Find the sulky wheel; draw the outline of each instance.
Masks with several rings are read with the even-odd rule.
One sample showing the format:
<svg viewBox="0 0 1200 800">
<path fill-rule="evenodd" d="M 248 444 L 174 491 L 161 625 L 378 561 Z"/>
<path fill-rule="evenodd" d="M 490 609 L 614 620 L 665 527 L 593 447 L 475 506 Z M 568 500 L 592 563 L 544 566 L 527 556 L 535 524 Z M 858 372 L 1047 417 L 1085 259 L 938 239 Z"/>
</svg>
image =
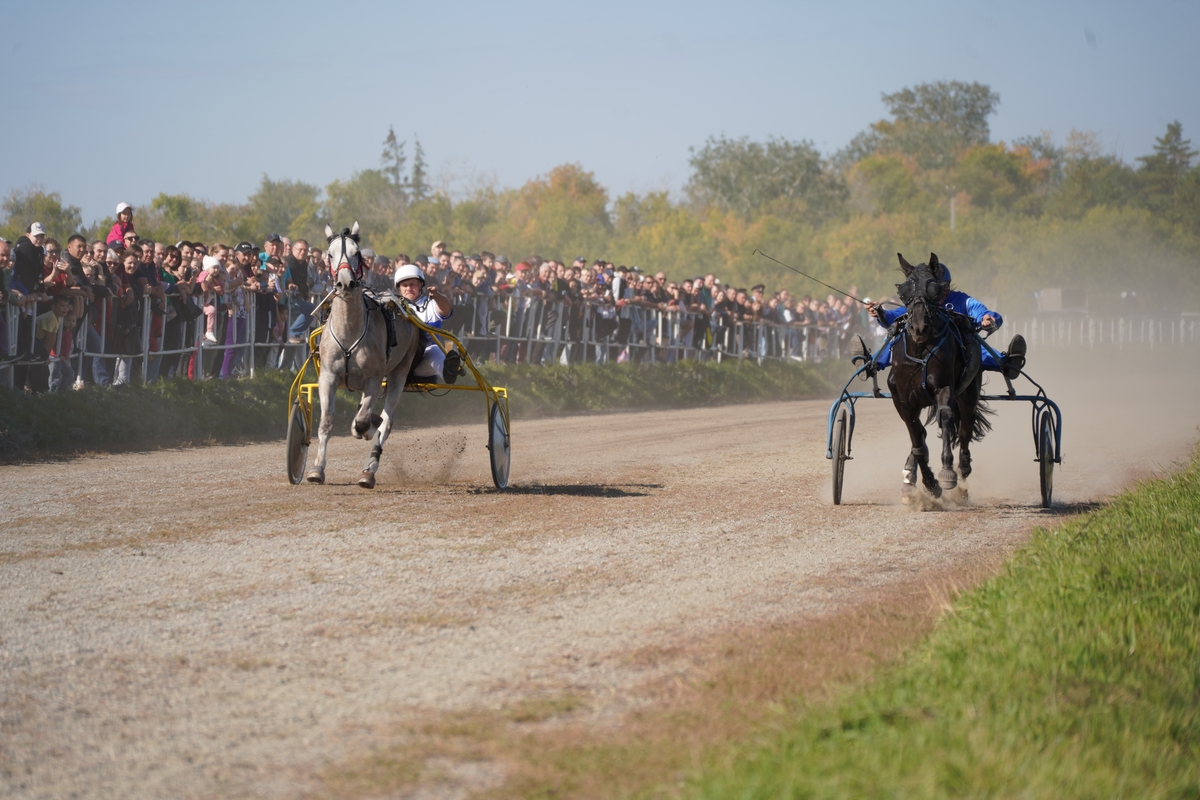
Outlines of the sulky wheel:
<svg viewBox="0 0 1200 800">
<path fill-rule="evenodd" d="M 308 448 L 307 438 L 307 425 L 305 415 L 298 398 L 293 404 L 288 426 L 286 443 L 288 478 L 292 484 L 300 484 L 303 480 Z"/>
<path fill-rule="evenodd" d="M 1038 439 L 1037 444 L 1038 454 L 1042 508 L 1050 508 L 1052 500 L 1055 449 L 1054 440 L 1054 427 L 1051 413 L 1044 410 L 1040 417 L 1038 427 Z"/>
<path fill-rule="evenodd" d="M 505 489 L 508 483 L 511 457 L 510 446 L 510 436 L 498 403 L 492 405 L 489 417 L 488 448 L 490 452 L 490 461 L 493 480 L 497 489 Z"/>
<path fill-rule="evenodd" d="M 834 423 L 832 450 L 832 471 L 833 501 L 836 506 L 841 504 L 845 463 L 847 459 L 847 412 L 844 406 L 839 411 Z"/>
</svg>

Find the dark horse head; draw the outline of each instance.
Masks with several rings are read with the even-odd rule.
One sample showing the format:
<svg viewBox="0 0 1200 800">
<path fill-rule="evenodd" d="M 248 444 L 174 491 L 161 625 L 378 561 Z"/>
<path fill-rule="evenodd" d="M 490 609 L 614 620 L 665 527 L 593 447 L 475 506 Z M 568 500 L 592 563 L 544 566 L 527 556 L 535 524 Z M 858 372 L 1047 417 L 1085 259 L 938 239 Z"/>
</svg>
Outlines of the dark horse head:
<svg viewBox="0 0 1200 800">
<path fill-rule="evenodd" d="M 919 346 L 925 344 L 940 333 L 939 321 L 942 301 L 949 284 L 947 273 L 935 254 L 931 253 L 928 265 L 924 263 L 913 266 L 898 252 L 899 262 L 906 281 L 897 285 L 898 295 L 907 309 L 908 317 L 907 329 L 912 343 Z"/>
</svg>

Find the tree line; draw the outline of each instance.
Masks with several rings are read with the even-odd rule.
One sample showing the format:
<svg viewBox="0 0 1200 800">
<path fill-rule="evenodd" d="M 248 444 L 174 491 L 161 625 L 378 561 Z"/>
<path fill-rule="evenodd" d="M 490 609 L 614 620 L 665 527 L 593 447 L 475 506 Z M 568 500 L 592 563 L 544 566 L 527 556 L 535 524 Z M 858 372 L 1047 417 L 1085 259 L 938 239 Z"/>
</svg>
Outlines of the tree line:
<svg viewBox="0 0 1200 800">
<path fill-rule="evenodd" d="M 998 94 L 984 84 L 949 81 L 917 85 L 882 97 L 889 116 L 871 125 L 836 153 L 824 155 L 808 140 L 712 137 L 690 152 L 691 175 L 679 199 L 662 192 L 613 196 L 580 164 L 563 164 L 515 189 L 485 186 L 457 199 L 431 186 L 423 148 L 414 135 L 412 158 L 391 127 L 383 142 L 380 164 L 323 187 L 297 180 L 264 178 L 245 203 L 213 203 L 182 194 L 160 194 L 138 213 L 137 228 L 152 239 L 259 240 L 269 231 L 319 241 L 324 225 L 361 221 L 368 244 L 384 254 L 424 252 L 430 242 L 444 239 L 465 250 L 571 259 L 579 255 L 663 270 L 678 278 L 712 271 L 735 283 L 765 282 L 803 293 L 819 289 L 751 254 L 756 248 L 843 285 L 852 283 L 877 296 L 890 292 L 895 279 L 895 252 L 924 259 L 931 249 L 953 266 L 956 281 L 974 294 L 992 297 L 1019 312 L 1032 306 L 1032 291 L 1051 286 L 1082 288 L 1093 311 L 1109 311 L 1123 293 L 1137 292 L 1144 311 L 1200 309 L 1200 166 L 1179 122 L 1170 123 L 1151 151 L 1130 164 L 1105 150 L 1094 134 L 1071 131 L 1061 142 L 1045 132 L 1008 142 L 992 142 L 988 121 L 1001 102 Z M 78 207 L 63 205 L 60 194 L 35 188 L 13 192 L 4 202 L 1 228 L 10 237 L 35 217 L 55 233 L 84 229 Z M 92 234 L 109 227 L 107 218 L 89 226 Z"/>
</svg>

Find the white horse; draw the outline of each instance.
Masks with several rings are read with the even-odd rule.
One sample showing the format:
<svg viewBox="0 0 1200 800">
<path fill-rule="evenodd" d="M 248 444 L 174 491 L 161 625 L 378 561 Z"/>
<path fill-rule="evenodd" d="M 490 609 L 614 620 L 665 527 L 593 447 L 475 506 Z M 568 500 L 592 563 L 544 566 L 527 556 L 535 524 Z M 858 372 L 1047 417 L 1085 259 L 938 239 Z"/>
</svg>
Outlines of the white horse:
<svg viewBox="0 0 1200 800">
<path fill-rule="evenodd" d="M 327 225 L 325 229 L 328 238 L 327 263 L 336 278 L 329 313 L 320 342 L 319 394 L 321 409 L 316 462 L 306 477 L 311 483 L 324 483 L 327 445 L 332 426 L 335 393 L 338 385 L 363 393 L 351 430 L 356 439 L 374 438 L 374 445 L 357 485 L 373 489 L 380 457 L 391 428 L 394 410 L 403 392 L 405 381 L 418 350 L 419 330 L 405 319 L 397 318 L 395 325 L 397 343 L 388 354 L 386 321 L 383 312 L 364 297 L 361 281 L 363 269 L 359 253 L 359 225 L 356 220 L 352 228 L 336 233 Z M 370 412 L 386 376 L 387 390 L 381 415 L 377 416 Z"/>
</svg>

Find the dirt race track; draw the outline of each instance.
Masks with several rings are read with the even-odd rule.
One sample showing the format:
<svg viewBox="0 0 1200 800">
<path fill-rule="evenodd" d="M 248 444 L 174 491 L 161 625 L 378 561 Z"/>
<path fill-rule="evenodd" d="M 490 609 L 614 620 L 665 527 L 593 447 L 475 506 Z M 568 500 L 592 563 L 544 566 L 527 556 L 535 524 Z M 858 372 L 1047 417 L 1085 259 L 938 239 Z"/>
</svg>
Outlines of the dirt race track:
<svg viewBox="0 0 1200 800">
<path fill-rule="evenodd" d="M 864 404 L 843 507 L 832 507 L 824 447 L 826 401 L 517 422 L 514 433 L 513 492 L 490 491 L 482 416 L 478 424 L 394 433 L 373 493 L 348 485 L 366 458 L 366 446 L 343 436 L 333 441 L 327 487 L 286 485 L 282 443 L 105 456 L 0 469 L 0 794 L 25 797 L 291 797 L 321 792 L 321 772 L 364 753 L 419 714 L 502 706 L 567 693 L 587 698 L 587 714 L 612 724 L 647 699 L 638 689 L 683 665 L 627 658 L 643 648 L 700 639 L 726 629 L 808 619 L 853 605 L 879 588 L 945 567 L 995 560 L 1021 543 L 1030 529 L 1190 456 L 1200 420 L 1200 374 L 1190 353 L 1190 372 L 1174 378 L 1149 410 L 1136 380 L 1103 386 L 1047 382 L 1066 414 L 1065 461 L 1056 476 L 1056 509 L 1040 510 L 1027 406 L 1000 408 L 994 433 L 977 447 L 970 505 L 937 513 L 918 513 L 895 502 L 907 444 L 889 403 Z M 500 764 L 447 762 L 427 796 L 454 796 L 494 786 L 505 779 Z"/>
</svg>

